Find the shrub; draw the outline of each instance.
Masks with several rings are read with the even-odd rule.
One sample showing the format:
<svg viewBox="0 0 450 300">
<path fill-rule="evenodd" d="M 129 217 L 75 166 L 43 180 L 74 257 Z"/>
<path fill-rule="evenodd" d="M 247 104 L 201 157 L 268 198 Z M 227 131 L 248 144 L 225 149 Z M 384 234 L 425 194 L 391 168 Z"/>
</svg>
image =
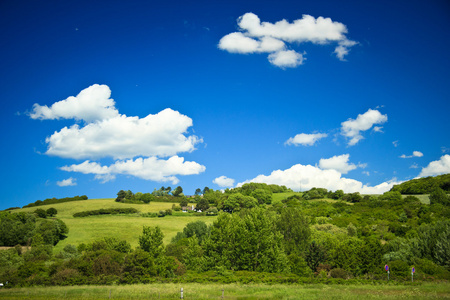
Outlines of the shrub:
<svg viewBox="0 0 450 300">
<path fill-rule="evenodd" d="M 84 211 L 73 214 L 73 217 L 85 217 L 95 215 L 117 214 L 129 214 L 138 213 L 139 211 L 134 208 L 110 208 L 108 209 L 103 209 L 88 211 Z"/>
<path fill-rule="evenodd" d="M 330 271 L 330 276 L 333 278 L 339 278 L 346 279 L 348 278 L 348 274 L 347 271 L 341 268 L 335 268 Z"/>
</svg>

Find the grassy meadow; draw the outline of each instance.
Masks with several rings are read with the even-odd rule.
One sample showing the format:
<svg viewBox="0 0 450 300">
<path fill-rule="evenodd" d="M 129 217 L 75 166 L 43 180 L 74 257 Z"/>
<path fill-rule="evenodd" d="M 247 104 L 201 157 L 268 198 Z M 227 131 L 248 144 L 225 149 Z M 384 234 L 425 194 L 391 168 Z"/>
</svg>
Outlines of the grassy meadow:
<svg viewBox="0 0 450 300">
<path fill-rule="evenodd" d="M 77 245 L 81 243 L 91 242 L 104 237 L 116 237 L 122 240 L 126 240 L 135 248 L 138 244 L 138 238 L 142 233 L 143 226 L 159 226 L 162 230 L 164 234 L 164 244 L 168 244 L 178 231 L 182 231 L 187 223 L 201 220 L 210 225 L 217 217 L 211 216 L 197 216 L 187 213 L 176 212 L 171 216 L 166 216 L 162 218 L 153 218 L 141 217 L 137 214 L 129 215 L 108 215 L 92 216 L 80 218 L 74 218 L 73 214 L 77 212 L 107 208 L 123 208 L 128 207 L 135 208 L 142 213 L 155 212 L 172 208 L 173 203 L 157 202 L 152 202 L 148 204 L 132 204 L 115 202 L 113 198 L 106 198 L 104 199 L 97 199 L 77 201 L 19 209 L 14 211 L 32 212 L 38 208 L 46 209 L 53 207 L 57 209 L 58 213 L 56 217 L 64 221 L 69 228 L 69 233 L 67 238 L 59 242 L 54 248 L 55 253 L 60 251 L 68 244 Z M 273 203 L 277 203 L 293 195 L 303 193 L 293 192 L 277 193 L 273 194 Z M 416 195 L 424 204 L 429 204 L 429 200 L 428 195 Z M 320 201 L 335 202 L 338 200 L 326 199 L 316 199 L 311 201 Z"/>
<path fill-rule="evenodd" d="M 450 299 L 450 285 L 442 283 L 424 283 L 420 285 L 328 285 L 322 284 L 300 285 L 228 284 L 210 284 L 190 283 L 186 284 L 174 283 L 160 283 L 158 284 L 143 284 L 119 286 L 80 286 L 58 287 L 39 287 L 4 289 L 0 289 L 0 299 L 43 299 L 47 300 L 56 299 L 180 299 L 180 292 L 182 287 L 184 299 L 359 299 Z"/>
<path fill-rule="evenodd" d="M 152 202 L 148 204 L 132 204 L 115 202 L 114 199 L 93 199 L 89 200 L 76 201 L 26 208 L 14 211 L 32 212 L 38 208 L 47 209 L 53 206 L 59 213 L 55 216 L 65 222 L 69 229 L 68 237 L 57 244 L 54 249 L 55 253 L 59 252 L 68 244 L 76 245 L 89 242 L 106 237 L 116 237 L 122 240 L 126 240 L 135 248 L 138 244 L 138 239 L 142 232 L 143 226 L 159 226 L 164 234 L 164 244 L 168 244 L 178 231 L 182 231 L 186 224 L 190 222 L 194 222 L 201 219 L 207 224 L 211 224 L 216 217 L 212 216 L 197 216 L 187 213 L 176 213 L 171 216 L 166 216 L 162 218 L 154 218 L 142 217 L 136 214 L 130 215 L 103 215 L 78 218 L 73 217 L 73 213 L 90 210 L 96 210 L 104 208 L 121 208 L 130 207 L 135 208 L 142 213 L 155 212 L 172 208 L 173 203 L 156 202 Z"/>
</svg>

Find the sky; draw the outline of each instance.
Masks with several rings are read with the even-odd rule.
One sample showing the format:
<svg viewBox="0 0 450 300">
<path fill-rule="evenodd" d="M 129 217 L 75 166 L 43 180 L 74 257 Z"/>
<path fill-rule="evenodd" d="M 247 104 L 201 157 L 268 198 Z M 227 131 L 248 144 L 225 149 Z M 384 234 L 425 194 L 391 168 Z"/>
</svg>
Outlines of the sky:
<svg viewBox="0 0 450 300">
<path fill-rule="evenodd" d="M 450 58 L 450 3 L 446 1 L 323 1 L 79 1 L 24 1 L 2 0 L 0 4 L 0 89 L 2 146 L 0 150 L 2 195 L 0 209 L 22 206 L 37 200 L 85 195 L 91 198 L 115 198 L 118 191 L 150 192 L 163 186 L 180 187 L 190 196 L 198 188 L 227 189 L 251 182 L 285 185 L 297 191 L 317 187 L 369 194 L 386 192 L 395 184 L 415 178 L 450 173 Z"/>
</svg>

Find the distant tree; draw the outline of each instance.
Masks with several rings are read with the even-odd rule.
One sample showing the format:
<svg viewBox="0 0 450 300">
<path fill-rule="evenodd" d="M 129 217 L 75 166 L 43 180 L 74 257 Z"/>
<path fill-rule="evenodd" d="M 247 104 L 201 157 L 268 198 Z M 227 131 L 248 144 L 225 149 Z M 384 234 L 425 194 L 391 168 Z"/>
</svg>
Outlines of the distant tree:
<svg viewBox="0 0 450 300">
<path fill-rule="evenodd" d="M 198 187 L 195 191 L 195 195 L 198 196 L 202 194 L 202 190 L 199 188 Z"/>
<path fill-rule="evenodd" d="M 269 190 L 263 189 L 257 188 L 259 189 L 255 189 L 251 194 L 251 196 L 258 200 L 258 203 L 261 204 L 271 204 L 272 200 L 272 192 Z"/>
<path fill-rule="evenodd" d="M 209 187 L 204 187 L 202 194 L 203 192 L 203 196 L 204 195 L 210 191 Z"/>
<path fill-rule="evenodd" d="M 34 212 L 36 215 L 37 216 L 41 218 L 46 218 L 47 216 L 47 214 L 45 210 L 43 209 L 36 209 Z"/>
<path fill-rule="evenodd" d="M 183 190 L 181 186 L 178 186 L 173 192 L 172 190 L 172 194 L 176 197 L 180 196 L 182 194 Z"/>
<path fill-rule="evenodd" d="M 118 202 L 123 202 L 123 201 L 125 198 L 127 194 L 124 190 L 120 190 L 117 194 L 117 197 L 115 201 Z"/>
<path fill-rule="evenodd" d="M 205 211 L 209 208 L 209 204 L 208 200 L 204 199 L 205 198 L 199 198 L 201 199 L 197 202 L 196 209 L 198 210 Z"/>
<path fill-rule="evenodd" d="M 57 210 L 54 208 L 52 207 L 46 210 L 46 214 L 50 217 L 52 217 L 56 215 L 57 214 Z"/>
<path fill-rule="evenodd" d="M 447 206 L 445 205 L 449 205 L 449 197 L 445 192 L 445 191 L 440 188 L 436 188 L 429 196 L 430 201 L 430 205 L 437 204 L 437 203 Z"/>
<path fill-rule="evenodd" d="M 209 236 L 209 231 L 208 227 L 205 222 L 201 221 L 197 221 L 195 222 L 191 222 L 186 225 L 183 230 L 183 232 L 184 236 L 188 238 L 194 236 L 196 236 L 198 240 L 198 243 L 201 244 L 201 242 Z"/>
<path fill-rule="evenodd" d="M 188 199 L 185 197 L 183 197 L 180 202 L 180 206 L 183 207 L 189 206 L 188 205 Z"/>
</svg>

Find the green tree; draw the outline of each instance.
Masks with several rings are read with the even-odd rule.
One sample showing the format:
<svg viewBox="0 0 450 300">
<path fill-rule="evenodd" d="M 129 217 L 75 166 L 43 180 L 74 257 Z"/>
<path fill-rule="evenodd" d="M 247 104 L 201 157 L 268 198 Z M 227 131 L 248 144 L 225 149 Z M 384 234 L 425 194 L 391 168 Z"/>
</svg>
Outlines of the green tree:
<svg viewBox="0 0 450 300">
<path fill-rule="evenodd" d="M 123 201 L 125 198 L 127 194 L 124 190 L 120 190 L 117 194 L 117 197 L 115 201 L 118 202 L 123 202 Z"/>
<path fill-rule="evenodd" d="M 258 208 L 243 211 L 239 214 L 231 214 L 221 213 L 211 228 L 210 238 L 205 241 L 205 255 L 210 268 L 216 267 L 223 267 L 227 269 L 256 271 L 259 272 L 282 272 L 287 270 L 289 262 L 283 248 L 283 237 L 275 228 L 274 216 L 265 210 Z"/>
<path fill-rule="evenodd" d="M 37 216 L 40 218 L 46 218 L 47 216 L 47 214 L 45 210 L 43 209 L 39 209 L 41 208 L 37 209 L 34 212 L 36 215 Z"/>
<path fill-rule="evenodd" d="M 252 197 L 256 199 L 257 199 L 259 204 L 271 204 L 272 200 L 272 192 L 269 190 L 262 189 L 258 188 L 259 189 L 255 189 L 251 194 Z"/>
<path fill-rule="evenodd" d="M 199 188 L 198 187 L 195 191 L 195 196 L 200 196 L 202 194 L 202 190 Z"/>
<path fill-rule="evenodd" d="M 209 207 L 209 203 L 207 199 L 202 198 L 201 197 L 197 203 L 196 208 L 196 210 L 201 210 L 202 212 L 206 211 Z"/>
<path fill-rule="evenodd" d="M 300 209 L 294 208 L 288 208 L 286 207 L 281 210 L 279 217 L 277 219 L 276 224 L 278 231 L 280 231 L 284 238 L 285 243 L 285 250 L 288 255 L 292 253 L 304 253 L 307 248 L 310 235 L 309 223 L 308 220 L 301 211 Z"/>
<path fill-rule="evenodd" d="M 445 191 L 440 188 L 437 188 L 433 190 L 433 191 L 429 196 L 430 201 L 430 205 L 438 204 L 438 203 L 443 205 L 446 206 L 450 204 L 449 196 L 445 193 Z"/>
<path fill-rule="evenodd" d="M 164 252 L 163 240 L 164 236 L 159 226 L 153 227 L 143 226 L 143 234 L 139 238 L 139 242 L 140 248 L 149 253 L 155 259 L 162 255 Z"/>
<path fill-rule="evenodd" d="M 57 213 L 57 210 L 54 208 L 52 207 L 46 210 L 46 214 L 50 217 L 54 217 Z"/>
<path fill-rule="evenodd" d="M 209 236 L 209 231 L 208 227 L 205 222 L 198 220 L 200 221 L 192 222 L 189 223 L 184 227 L 183 232 L 184 236 L 187 238 L 195 236 L 197 237 L 199 244 Z"/>
<path fill-rule="evenodd" d="M 315 272 L 320 263 L 324 263 L 327 259 L 327 255 L 325 249 L 314 241 L 312 241 L 308 249 L 306 254 L 305 259 L 310 269 Z"/>
<path fill-rule="evenodd" d="M 181 186 L 179 186 L 174 190 L 172 192 L 173 196 L 178 197 L 179 195 L 180 197 L 183 192 L 183 190 Z"/>
</svg>

